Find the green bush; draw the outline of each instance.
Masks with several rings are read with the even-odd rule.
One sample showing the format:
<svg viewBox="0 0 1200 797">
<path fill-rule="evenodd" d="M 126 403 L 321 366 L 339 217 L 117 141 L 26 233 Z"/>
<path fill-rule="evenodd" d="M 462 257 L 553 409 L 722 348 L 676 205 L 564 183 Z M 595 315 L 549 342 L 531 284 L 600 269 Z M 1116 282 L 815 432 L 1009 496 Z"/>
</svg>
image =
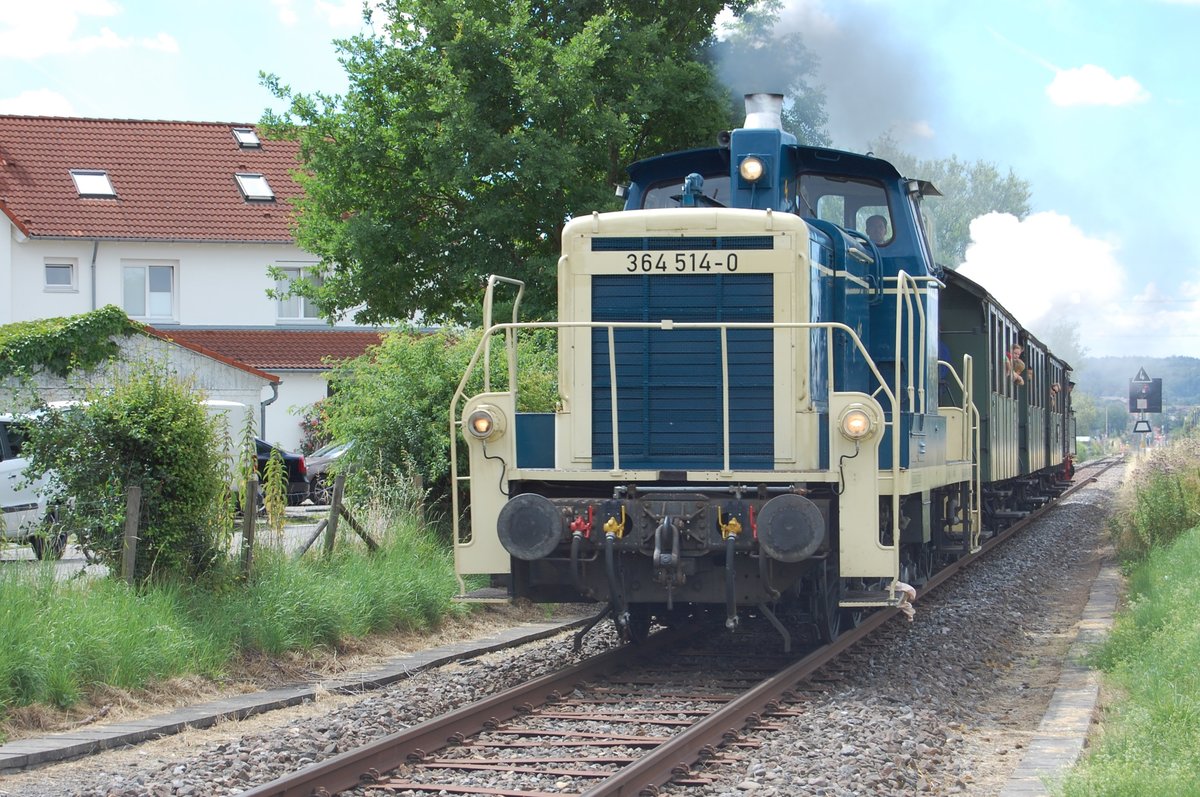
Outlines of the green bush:
<svg viewBox="0 0 1200 797">
<path fill-rule="evenodd" d="M 449 496 L 449 412 L 451 400 L 481 337 L 480 330 L 445 330 L 428 334 L 410 330 L 390 334 L 366 354 L 335 369 L 329 376 L 333 391 L 326 408 L 335 440 L 354 440 L 355 446 L 348 455 L 366 471 L 398 472 L 421 476 L 435 503 Z M 519 408 L 523 411 L 551 411 L 557 399 L 556 337 L 552 330 L 540 330 L 519 334 Z M 498 338 L 493 341 L 491 364 L 493 390 L 507 390 L 506 359 Z M 468 396 L 483 389 L 481 361 L 466 392 Z M 459 446 L 460 455 L 465 456 L 466 446 Z M 465 472 L 465 459 L 459 465 Z"/>
<path fill-rule="evenodd" d="M 53 471 L 56 477 L 50 481 L 48 504 L 56 507 L 64 526 L 75 534 L 89 558 L 119 572 L 128 488 L 136 484 L 142 491 L 135 576 L 139 581 L 154 576 L 174 575 L 189 579 L 203 573 L 228 550 L 230 529 L 222 522 L 227 481 L 216 422 L 205 413 L 194 390 L 162 370 L 149 368 L 120 381 L 108 392 L 91 390 L 84 405 L 46 411 L 31 428 L 27 448 L 33 472 Z"/>
<path fill-rule="evenodd" d="M 1170 544 L 1182 534 L 1200 522 L 1200 440 L 1189 438 L 1178 440 L 1167 447 L 1151 449 L 1145 457 L 1135 464 L 1121 492 L 1112 523 L 1113 535 L 1119 556 L 1126 561 L 1143 559 L 1152 549 Z"/>
</svg>

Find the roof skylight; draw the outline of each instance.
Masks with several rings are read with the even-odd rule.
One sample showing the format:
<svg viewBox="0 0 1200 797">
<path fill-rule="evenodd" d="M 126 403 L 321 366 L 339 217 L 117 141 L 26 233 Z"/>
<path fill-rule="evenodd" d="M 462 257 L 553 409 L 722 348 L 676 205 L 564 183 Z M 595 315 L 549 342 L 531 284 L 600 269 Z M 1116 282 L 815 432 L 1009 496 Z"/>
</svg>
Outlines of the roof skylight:
<svg viewBox="0 0 1200 797">
<path fill-rule="evenodd" d="M 255 130 L 251 128 L 234 127 L 232 132 L 239 146 L 243 148 L 256 148 L 261 147 L 261 142 Z"/>
<path fill-rule="evenodd" d="M 264 175 L 257 173 L 236 173 L 235 177 L 239 187 L 245 199 L 250 200 L 269 201 L 274 200 L 275 196 Z"/>
<path fill-rule="evenodd" d="M 115 197 L 115 191 L 106 171 L 98 170 L 71 169 L 70 172 L 80 197 Z"/>
</svg>

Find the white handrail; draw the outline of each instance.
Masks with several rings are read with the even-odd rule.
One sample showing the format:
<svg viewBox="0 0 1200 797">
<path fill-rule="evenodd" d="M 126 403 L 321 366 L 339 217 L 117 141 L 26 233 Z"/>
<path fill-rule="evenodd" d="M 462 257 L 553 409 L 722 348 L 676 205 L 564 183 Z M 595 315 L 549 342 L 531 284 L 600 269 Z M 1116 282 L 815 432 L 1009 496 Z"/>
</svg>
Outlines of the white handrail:
<svg viewBox="0 0 1200 797">
<path fill-rule="evenodd" d="M 980 414 L 973 396 L 973 357 L 968 354 L 963 354 L 963 374 L 962 378 L 949 362 L 938 360 L 939 367 L 944 365 L 957 382 L 962 393 L 962 403 L 961 408 L 967 421 L 964 425 L 961 443 L 971 462 L 971 487 L 967 510 L 972 518 L 970 547 L 977 550 L 981 527 L 982 469 L 980 460 L 981 442 L 981 423 Z"/>
<path fill-rule="evenodd" d="M 519 280 L 498 275 L 490 275 L 487 281 L 483 309 L 483 328 L 488 330 L 492 325 L 492 317 L 494 294 L 494 290 L 497 283 L 503 283 L 517 286 L 518 290 L 513 309 L 513 322 L 517 321 L 519 308 L 526 284 Z M 506 346 L 509 358 L 509 366 L 510 374 L 516 371 L 516 355 L 515 338 L 506 336 Z M 484 392 L 490 392 L 490 345 L 484 355 Z M 510 388 L 514 393 L 516 388 L 514 383 L 510 382 Z"/>
<path fill-rule="evenodd" d="M 901 270 L 895 278 L 897 285 L 896 304 L 895 365 L 894 370 L 897 390 L 900 386 L 901 372 L 900 367 L 902 347 L 901 343 L 902 329 L 907 328 L 907 372 L 908 380 L 906 390 L 909 400 L 909 412 L 924 412 L 926 386 L 927 340 L 924 304 L 920 300 L 920 290 L 918 279 Z M 914 358 L 913 354 L 917 346 L 914 342 L 914 316 L 919 322 L 919 357 Z M 914 369 L 918 369 L 916 376 L 916 396 L 914 400 Z M 908 322 L 902 325 L 902 317 Z M 907 307 L 908 313 L 901 312 Z M 920 281 L 930 281 L 926 278 Z"/>
<path fill-rule="evenodd" d="M 892 427 L 892 484 L 898 484 L 900 471 L 899 406 L 897 395 L 887 384 L 855 330 L 840 322 L 679 322 L 665 320 L 658 322 L 519 322 L 493 324 L 483 334 L 454 393 L 450 408 L 452 508 L 453 539 L 459 541 L 459 505 L 458 482 L 470 480 L 470 476 L 458 476 L 457 447 L 458 408 L 464 397 L 465 389 L 471 375 L 481 359 L 486 362 L 491 340 L 495 334 L 503 332 L 512 346 L 517 329 L 605 329 L 608 335 L 611 410 L 613 427 L 613 475 L 620 471 L 615 351 L 615 329 L 690 330 L 718 329 L 722 342 L 723 431 L 723 456 L 725 472 L 730 472 L 729 414 L 729 387 L 727 331 L 731 329 L 766 330 L 810 330 L 823 329 L 827 331 L 827 376 L 830 394 L 836 393 L 834 380 L 833 333 L 840 332 L 847 334 L 880 386 L 874 393 L 884 393 L 892 421 L 884 420 L 884 427 Z M 515 350 L 510 353 L 508 383 L 515 399 L 516 387 Z M 898 491 L 893 497 L 893 540 L 899 540 Z M 830 440 L 836 433 L 836 419 L 830 414 L 828 419 Z"/>
</svg>

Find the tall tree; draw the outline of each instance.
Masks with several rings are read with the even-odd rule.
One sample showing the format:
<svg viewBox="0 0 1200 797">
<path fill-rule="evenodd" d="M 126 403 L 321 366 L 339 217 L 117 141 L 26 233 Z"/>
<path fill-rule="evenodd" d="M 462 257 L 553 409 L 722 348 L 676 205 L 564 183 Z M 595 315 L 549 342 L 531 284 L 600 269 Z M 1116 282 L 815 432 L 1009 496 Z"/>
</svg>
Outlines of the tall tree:
<svg viewBox="0 0 1200 797">
<path fill-rule="evenodd" d="M 352 315 L 359 323 L 388 322 L 421 313 L 426 320 L 472 318 L 486 273 L 500 273 L 525 280 L 530 290 L 525 306 L 534 315 L 551 316 L 555 299 L 554 272 L 562 226 L 571 215 L 617 208 L 611 187 L 623 179 L 623 165 L 641 156 L 706 143 L 729 123 L 727 93 L 696 55 L 709 36 L 723 0 L 694 0 L 663 5 L 640 0 L 388 0 L 386 29 L 337 42 L 351 84 L 345 97 L 297 94 L 273 75 L 263 76 L 267 86 L 290 106 L 286 114 L 266 116 L 263 123 L 275 134 L 293 136 L 301 142 L 304 197 L 299 203 L 296 243 L 321 258 L 318 279 L 295 288 L 315 300 L 328 318 Z"/>
<path fill-rule="evenodd" d="M 973 219 L 991 212 L 1011 213 L 1021 220 L 1030 213 L 1030 184 L 1010 170 L 1003 175 L 996 165 L 985 161 L 965 162 L 954 156 L 942 159 L 920 160 L 902 150 L 889 134 L 869 145 L 874 154 L 891 162 L 903 174 L 910 177 L 930 181 L 944 196 L 931 201 L 925 207 L 935 229 L 935 254 L 941 264 L 954 269 L 963 262 L 970 239 L 969 224 Z"/>
</svg>

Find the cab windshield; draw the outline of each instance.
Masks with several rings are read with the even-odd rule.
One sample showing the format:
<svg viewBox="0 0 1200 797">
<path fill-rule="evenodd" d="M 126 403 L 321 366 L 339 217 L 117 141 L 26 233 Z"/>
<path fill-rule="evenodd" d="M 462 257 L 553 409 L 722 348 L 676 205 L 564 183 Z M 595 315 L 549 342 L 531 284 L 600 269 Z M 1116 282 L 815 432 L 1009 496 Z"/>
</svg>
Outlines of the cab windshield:
<svg viewBox="0 0 1200 797">
<path fill-rule="evenodd" d="M 643 195 L 642 209 L 676 208 L 681 206 L 684 179 L 662 180 L 652 184 Z M 716 207 L 725 207 L 730 205 L 730 178 L 728 173 L 719 173 L 705 176 L 701 194 L 709 200 L 708 205 Z"/>
</svg>

